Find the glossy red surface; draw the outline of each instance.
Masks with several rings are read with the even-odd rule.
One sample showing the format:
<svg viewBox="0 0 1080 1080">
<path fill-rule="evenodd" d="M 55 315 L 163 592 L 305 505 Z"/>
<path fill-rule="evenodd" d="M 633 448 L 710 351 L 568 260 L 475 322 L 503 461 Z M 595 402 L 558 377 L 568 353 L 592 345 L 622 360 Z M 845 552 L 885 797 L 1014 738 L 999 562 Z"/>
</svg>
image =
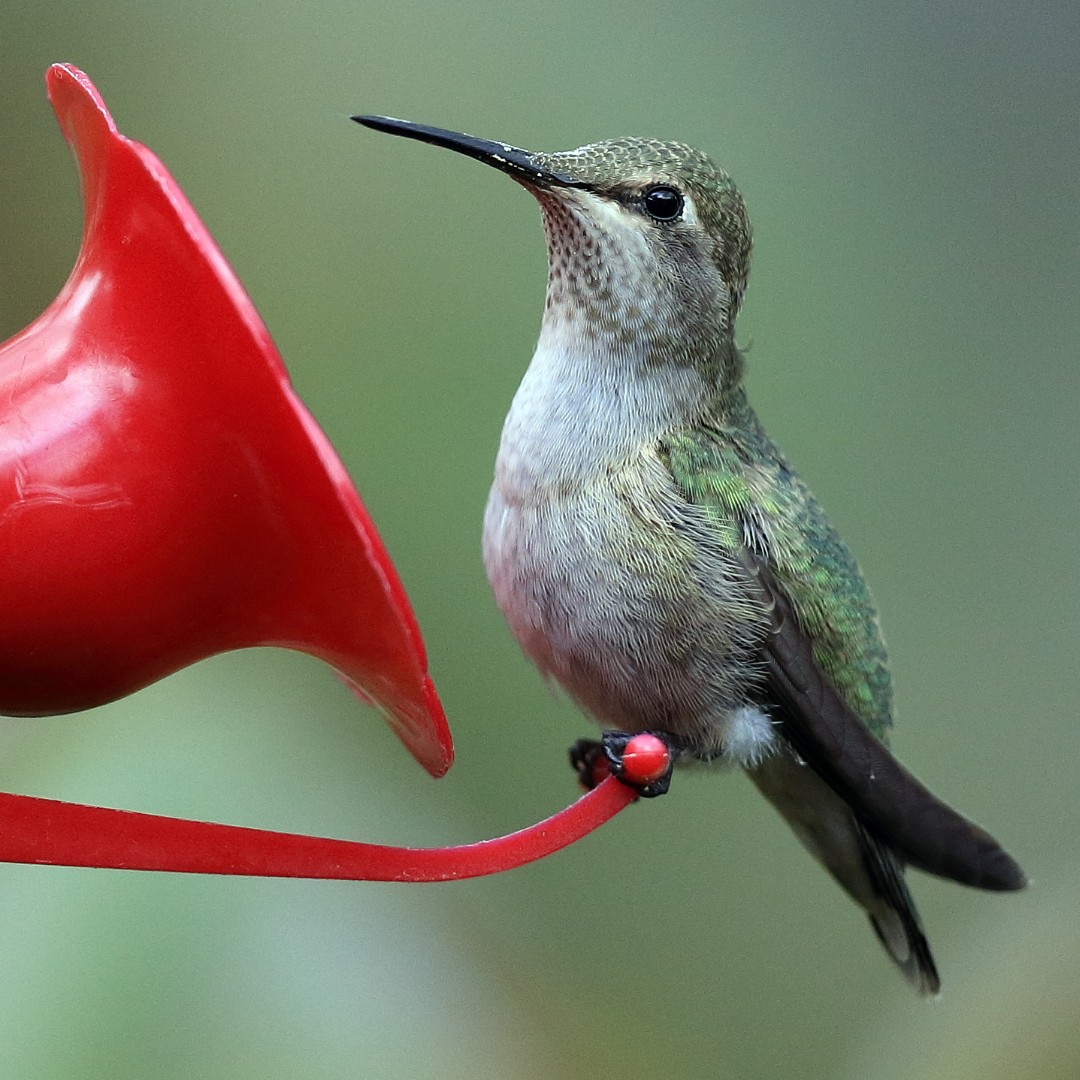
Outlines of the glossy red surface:
<svg viewBox="0 0 1080 1080">
<path fill-rule="evenodd" d="M 643 786 L 658 780 L 669 768 L 671 761 L 671 755 L 665 743 L 655 735 L 646 732 L 635 735 L 627 742 L 622 755 L 623 776 L 627 782 L 634 785 Z"/>
<path fill-rule="evenodd" d="M 435 776 L 445 772 L 454 756 L 448 726 L 429 675 L 421 637 L 398 576 L 340 460 L 294 392 L 270 335 L 209 234 L 166 169 L 149 149 L 119 134 L 100 96 L 84 73 L 58 64 L 47 75 L 48 94 L 81 170 L 85 209 L 83 244 L 75 268 L 56 301 L 29 327 L 0 347 L 0 711 L 16 716 L 68 712 L 108 702 L 211 654 L 254 645 L 281 645 L 320 657 L 376 703 L 413 754 Z"/>
<path fill-rule="evenodd" d="M 637 798 L 634 791 L 611 776 L 567 808 L 532 826 L 499 838 L 456 847 L 416 849 L 323 838 L 158 816 L 0 793 L 0 861 L 107 868 L 217 874 L 413 882 L 453 880 L 497 873 L 534 861 L 569 845 L 608 821 Z"/>
<path fill-rule="evenodd" d="M 48 72 L 49 97 L 81 167 L 85 206 L 84 240 L 77 265 L 59 297 L 33 325 L 0 347 L 0 519 L 0 711 L 24 715 L 73 711 L 109 701 L 215 652 L 255 645 L 281 645 L 320 656 L 380 706 L 407 746 L 435 776 L 452 762 L 451 736 L 427 670 L 422 640 L 399 579 L 342 464 L 294 392 L 267 331 L 211 238 L 164 167 L 148 149 L 120 135 L 91 82 L 73 67 L 57 65 Z M 200 822 L 0 793 L 0 861 L 200 873 L 433 882 L 494 873 L 538 859 L 586 835 L 635 800 L 635 791 L 610 778 L 553 817 L 508 836 L 453 848 L 408 849 Z"/>
</svg>

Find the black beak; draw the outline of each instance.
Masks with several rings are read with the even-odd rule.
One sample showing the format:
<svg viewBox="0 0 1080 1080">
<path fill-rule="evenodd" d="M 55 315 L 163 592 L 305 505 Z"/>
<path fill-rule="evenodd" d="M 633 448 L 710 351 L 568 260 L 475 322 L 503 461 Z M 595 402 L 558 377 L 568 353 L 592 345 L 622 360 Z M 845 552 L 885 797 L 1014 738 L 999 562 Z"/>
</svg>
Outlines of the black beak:
<svg viewBox="0 0 1080 1080">
<path fill-rule="evenodd" d="M 479 139 L 468 135 L 383 116 L 355 115 L 351 119 L 364 126 L 380 131 L 413 139 L 449 149 L 473 158 L 500 170 L 528 185 L 544 187 L 586 187 L 584 183 L 566 174 L 552 171 L 538 162 L 537 157 L 525 150 L 502 143 Z"/>
</svg>

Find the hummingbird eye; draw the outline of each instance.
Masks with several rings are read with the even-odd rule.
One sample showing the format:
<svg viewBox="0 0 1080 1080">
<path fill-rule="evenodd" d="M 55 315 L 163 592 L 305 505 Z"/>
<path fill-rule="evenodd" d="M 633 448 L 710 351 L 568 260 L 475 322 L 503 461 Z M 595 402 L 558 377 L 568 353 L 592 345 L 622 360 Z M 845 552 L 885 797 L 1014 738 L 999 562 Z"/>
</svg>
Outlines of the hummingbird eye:
<svg viewBox="0 0 1080 1080">
<path fill-rule="evenodd" d="M 663 222 L 675 221 L 682 214 L 684 203 L 683 196 L 676 188 L 664 185 L 659 185 L 650 188 L 644 193 L 642 204 L 647 214 L 655 220 Z"/>
</svg>

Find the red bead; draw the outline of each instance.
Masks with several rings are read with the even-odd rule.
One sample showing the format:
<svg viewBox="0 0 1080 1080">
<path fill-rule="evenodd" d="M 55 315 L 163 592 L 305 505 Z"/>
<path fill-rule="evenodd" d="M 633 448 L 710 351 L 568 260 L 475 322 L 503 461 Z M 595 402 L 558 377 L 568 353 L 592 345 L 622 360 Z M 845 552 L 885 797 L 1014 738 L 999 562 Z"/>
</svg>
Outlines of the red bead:
<svg viewBox="0 0 1080 1080">
<path fill-rule="evenodd" d="M 632 785 L 644 785 L 654 782 L 664 775 L 670 765 L 670 752 L 664 742 L 656 736 L 648 733 L 641 733 L 632 737 L 627 743 L 622 756 L 623 778 Z"/>
</svg>

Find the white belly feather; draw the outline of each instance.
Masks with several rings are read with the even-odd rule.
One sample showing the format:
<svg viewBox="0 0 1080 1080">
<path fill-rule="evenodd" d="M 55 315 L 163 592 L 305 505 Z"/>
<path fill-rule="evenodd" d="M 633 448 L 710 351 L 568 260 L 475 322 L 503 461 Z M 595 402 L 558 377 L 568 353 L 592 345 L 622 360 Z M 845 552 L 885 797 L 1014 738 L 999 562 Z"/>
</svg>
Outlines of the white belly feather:
<svg viewBox="0 0 1080 1080">
<path fill-rule="evenodd" d="M 484 564 L 498 603 L 524 651 L 541 671 L 557 680 L 602 726 L 631 731 L 652 728 L 676 732 L 693 740 L 706 757 L 724 750 L 726 759 L 753 764 L 768 752 L 773 736 L 768 720 L 748 702 L 754 670 L 749 658 L 760 639 L 757 628 L 764 614 L 748 590 L 744 575 L 696 507 L 687 505 L 649 444 L 605 462 L 577 460 L 577 474 L 536 468 L 551 457 L 550 439 L 537 454 L 529 454 L 527 433 L 536 429 L 523 420 L 520 395 L 508 420 L 484 523 Z M 596 445 L 579 429 L 580 445 Z"/>
</svg>

